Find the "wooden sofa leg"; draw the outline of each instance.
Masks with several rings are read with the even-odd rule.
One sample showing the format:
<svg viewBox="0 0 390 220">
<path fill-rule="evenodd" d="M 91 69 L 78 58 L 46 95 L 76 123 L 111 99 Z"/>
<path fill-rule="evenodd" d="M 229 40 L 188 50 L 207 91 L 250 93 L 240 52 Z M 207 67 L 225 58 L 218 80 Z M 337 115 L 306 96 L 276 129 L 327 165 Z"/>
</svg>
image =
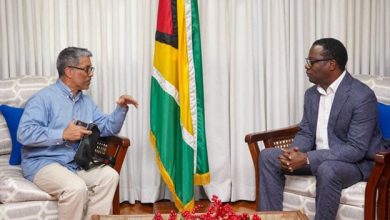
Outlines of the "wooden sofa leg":
<svg viewBox="0 0 390 220">
<path fill-rule="evenodd" d="M 113 200 L 113 214 L 115 215 L 119 215 L 120 213 L 120 208 L 119 193 L 119 183 L 118 185 L 115 192 Z"/>
</svg>

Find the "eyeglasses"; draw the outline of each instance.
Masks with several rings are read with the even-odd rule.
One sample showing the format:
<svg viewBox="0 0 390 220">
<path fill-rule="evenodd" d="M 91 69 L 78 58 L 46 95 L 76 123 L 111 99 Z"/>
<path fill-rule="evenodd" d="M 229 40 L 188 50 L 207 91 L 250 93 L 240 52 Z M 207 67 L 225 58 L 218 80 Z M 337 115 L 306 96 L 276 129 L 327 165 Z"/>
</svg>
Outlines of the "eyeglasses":
<svg viewBox="0 0 390 220">
<path fill-rule="evenodd" d="M 305 58 L 306 62 L 306 64 L 310 66 L 310 67 L 314 65 L 316 63 L 322 61 L 328 61 L 334 59 L 332 58 L 327 58 L 319 59 L 315 59 Z"/>
<path fill-rule="evenodd" d="M 81 70 L 88 74 L 93 73 L 95 68 L 90 66 L 89 66 L 82 68 L 74 66 L 69 66 L 67 67 L 76 69 Z"/>
</svg>

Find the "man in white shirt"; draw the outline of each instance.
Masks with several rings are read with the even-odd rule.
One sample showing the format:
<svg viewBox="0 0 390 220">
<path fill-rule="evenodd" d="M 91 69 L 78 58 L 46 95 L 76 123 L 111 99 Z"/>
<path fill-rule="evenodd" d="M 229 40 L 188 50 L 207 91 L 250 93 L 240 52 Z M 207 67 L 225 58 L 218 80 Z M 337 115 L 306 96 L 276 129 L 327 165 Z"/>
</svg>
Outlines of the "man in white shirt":
<svg viewBox="0 0 390 220">
<path fill-rule="evenodd" d="M 383 148 L 382 136 L 378 126 L 377 100 L 374 93 L 369 87 L 352 77 L 345 68 L 348 58 L 346 49 L 340 41 L 332 38 L 324 38 L 314 42 L 306 59 L 306 73 L 310 82 L 316 84 L 307 90 L 305 94 L 303 119 L 300 124 L 300 130 L 295 138 L 291 149 L 285 150 L 270 148 L 261 151 L 260 165 L 260 199 L 258 209 L 262 211 L 282 210 L 283 194 L 285 179 L 284 175 L 314 175 L 317 181 L 316 190 L 316 220 L 335 220 L 337 213 L 342 189 L 346 188 L 360 181 L 367 180 L 374 165 L 373 159 L 376 152 Z"/>
</svg>

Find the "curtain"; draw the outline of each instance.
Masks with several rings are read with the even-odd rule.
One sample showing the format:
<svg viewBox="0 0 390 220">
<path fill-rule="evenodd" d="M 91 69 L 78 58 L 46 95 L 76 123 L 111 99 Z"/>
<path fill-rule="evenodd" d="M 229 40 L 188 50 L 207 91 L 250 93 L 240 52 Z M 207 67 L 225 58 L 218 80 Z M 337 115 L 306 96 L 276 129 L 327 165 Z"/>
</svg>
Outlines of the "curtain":
<svg viewBox="0 0 390 220">
<path fill-rule="evenodd" d="M 202 189 L 209 198 L 216 194 L 224 201 L 255 200 L 255 182 L 253 165 L 244 138 L 247 133 L 286 126 L 298 123 L 302 114 L 304 92 L 310 85 L 305 74 L 304 60 L 313 41 L 323 37 L 334 37 L 343 42 L 349 52 L 348 71 L 355 74 L 390 75 L 390 13 L 390 0 L 294 0 L 199 0 L 199 6 L 202 43 L 207 143 L 208 147 L 211 183 Z M 104 112 L 114 110 L 116 98 L 125 93 L 134 96 L 140 103 L 138 110 L 131 107 L 120 135 L 130 137 L 131 143 L 121 173 L 120 197 L 122 201 L 152 202 L 169 196 L 162 182 L 156 165 L 155 156 L 149 141 L 149 96 L 158 0 L 28 0 L 0 0 L 0 79 L 23 75 L 57 75 L 55 64 L 58 53 L 67 46 L 78 46 L 90 49 L 94 55 L 92 60 L 96 69 L 89 93 Z"/>
</svg>

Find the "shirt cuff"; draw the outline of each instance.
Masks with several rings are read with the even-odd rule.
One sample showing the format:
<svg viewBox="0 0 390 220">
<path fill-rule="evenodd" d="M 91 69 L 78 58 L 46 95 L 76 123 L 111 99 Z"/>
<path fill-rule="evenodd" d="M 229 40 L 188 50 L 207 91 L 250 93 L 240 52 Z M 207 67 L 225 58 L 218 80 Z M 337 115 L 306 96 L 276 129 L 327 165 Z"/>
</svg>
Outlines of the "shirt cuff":
<svg viewBox="0 0 390 220">
<path fill-rule="evenodd" d="M 118 104 L 115 110 L 116 111 L 120 112 L 124 115 L 126 115 L 129 109 L 129 106 L 122 107 L 119 105 Z"/>
<path fill-rule="evenodd" d="M 64 143 L 63 136 L 63 130 L 59 129 L 55 130 L 50 130 L 48 133 L 48 137 L 50 138 L 50 142 L 52 142 L 52 145 L 60 145 Z"/>
</svg>

